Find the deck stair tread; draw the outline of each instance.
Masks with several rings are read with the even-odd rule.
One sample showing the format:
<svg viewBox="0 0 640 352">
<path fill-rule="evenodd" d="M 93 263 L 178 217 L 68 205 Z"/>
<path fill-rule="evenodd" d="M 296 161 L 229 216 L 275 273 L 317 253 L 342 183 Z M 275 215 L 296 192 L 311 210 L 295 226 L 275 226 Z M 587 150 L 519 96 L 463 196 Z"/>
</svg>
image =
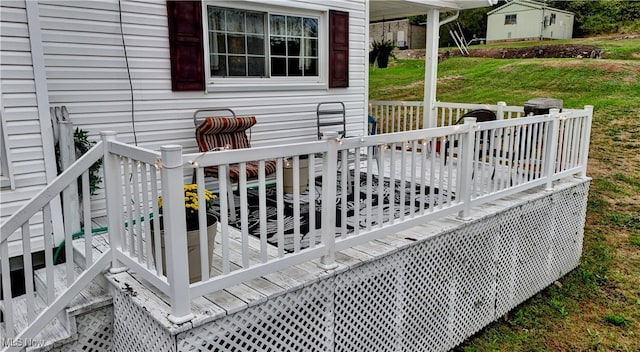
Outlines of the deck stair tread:
<svg viewBox="0 0 640 352">
<path fill-rule="evenodd" d="M 48 350 L 54 346 L 61 346 L 74 340 L 76 327 L 70 325 L 75 324 L 75 320 L 70 321 L 70 317 L 89 312 L 111 304 L 112 298 L 108 291 L 96 282 L 92 282 L 79 293 L 80 294 L 73 298 L 65 310 L 59 314 L 40 331 L 33 341 L 39 341 L 38 345 L 29 346 L 26 351 L 40 351 Z M 46 268 L 34 271 L 35 292 L 34 297 L 35 313 L 37 317 L 47 306 L 45 302 L 47 298 L 46 279 Z M 26 295 L 13 298 L 14 320 L 14 331 L 21 331 L 28 325 L 27 316 L 27 300 Z M 55 297 L 59 297 L 66 289 L 66 264 L 63 263 L 52 267 Z M 7 336 L 6 323 L 2 322 L 0 326 L 1 336 Z M 81 268 L 73 265 L 77 276 L 81 272 Z M 4 305 L 0 305 L 0 310 L 4 310 Z"/>
<path fill-rule="evenodd" d="M 79 314 L 92 309 L 92 307 L 98 308 L 111 301 L 111 296 L 105 288 L 95 282 L 92 282 L 80 292 L 80 294 L 73 298 L 69 304 L 67 310 L 68 314 Z M 55 295 L 57 297 L 66 290 L 66 283 L 67 273 L 65 264 L 60 264 L 53 267 L 53 271 Z M 44 299 L 46 299 L 46 272 L 44 268 L 34 271 L 36 292 Z M 75 274 L 76 276 L 82 272 L 81 268 L 74 265 Z"/>
<path fill-rule="evenodd" d="M 38 345 L 29 346 L 26 351 L 42 351 L 47 350 L 54 345 L 61 345 L 74 339 L 62 320 L 56 317 L 45 326 L 33 339 L 34 342 L 38 340 Z M 15 331 L 19 331 L 25 328 L 28 324 L 26 308 L 27 304 L 26 294 L 13 299 L 14 311 L 14 327 Z M 42 298 L 35 294 L 34 301 L 36 315 L 44 309 L 46 305 Z M 7 336 L 7 331 L 8 327 L 4 321 L 0 325 L 0 336 Z"/>
</svg>

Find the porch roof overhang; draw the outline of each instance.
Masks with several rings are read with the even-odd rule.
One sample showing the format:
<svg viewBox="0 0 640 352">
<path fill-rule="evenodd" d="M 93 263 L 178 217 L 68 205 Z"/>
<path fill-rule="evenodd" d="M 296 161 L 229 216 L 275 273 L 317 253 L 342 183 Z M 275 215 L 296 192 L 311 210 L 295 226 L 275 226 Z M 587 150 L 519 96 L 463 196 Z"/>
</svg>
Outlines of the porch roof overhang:
<svg viewBox="0 0 640 352">
<path fill-rule="evenodd" d="M 377 0 L 370 1 L 369 10 L 370 21 L 377 21 L 387 19 L 393 19 L 425 14 L 428 8 L 436 8 L 442 10 L 462 10 L 490 6 L 496 4 L 499 0 L 387 0 L 383 1 Z"/>
</svg>

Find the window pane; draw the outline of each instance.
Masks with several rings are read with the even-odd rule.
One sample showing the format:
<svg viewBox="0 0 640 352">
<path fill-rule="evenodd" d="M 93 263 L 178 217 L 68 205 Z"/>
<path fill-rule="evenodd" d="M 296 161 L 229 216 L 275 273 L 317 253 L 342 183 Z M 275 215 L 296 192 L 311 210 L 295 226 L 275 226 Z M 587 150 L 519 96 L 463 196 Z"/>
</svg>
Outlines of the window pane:
<svg viewBox="0 0 640 352">
<path fill-rule="evenodd" d="M 250 54 L 260 55 L 264 55 L 264 37 L 262 36 L 247 36 L 247 53 Z"/>
<path fill-rule="evenodd" d="M 224 30 L 225 26 L 225 10 L 220 8 L 209 6 L 208 8 L 209 30 Z"/>
<path fill-rule="evenodd" d="M 306 56 L 310 56 L 317 57 L 318 55 L 318 40 L 316 39 L 304 39 L 304 49 L 303 55 Z"/>
<path fill-rule="evenodd" d="M 245 26 L 244 11 L 239 10 L 235 10 L 229 9 L 226 13 L 226 30 L 232 32 L 245 32 Z"/>
<path fill-rule="evenodd" d="M 271 35 L 284 35 L 286 34 L 285 23 L 285 16 L 275 15 L 271 15 L 270 18 L 270 31 Z"/>
<path fill-rule="evenodd" d="M 225 39 L 225 35 L 222 33 L 211 32 L 209 38 L 210 53 L 214 54 L 221 53 L 226 53 Z"/>
<path fill-rule="evenodd" d="M 310 37 L 317 38 L 318 26 L 317 21 L 318 20 L 309 18 L 305 18 L 304 21 L 304 34 L 302 34 L 306 37 Z"/>
<path fill-rule="evenodd" d="M 284 58 L 272 58 L 271 61 L 271 75 L 274 76 L 286 76 L 286 59 Z"/>
<path fill-rule="evenodd" d="M 260 13 L 252 12 L 246 12 L 246 32 L 249 33 L 260 34 L 264 34 L 264 15 Z"/>
<path fill-rule="evenodd" d="M 287 35 L 290 36 L 302 36 L 302 18 L 300 17 L 295 17 L 287 16 Z"/>
<path fill-rule="evenodd" d="M 210 66 L 211 76 L 225 76 L 227 75 L 226 62 L 226 57 L 223 55 L 210 55 Z"/>
<path fill-rule="evenodd" d="M 272 37 L 270 41 L 271 53 L 271 55 L 285 56 L 286 54 L 286 43 L 285 38 L 281 37 Z"/>
<path fill-rule="evenodd" d="M 229 59 L 229 76 L 246 76 L 246 57 L 242 56 L 229 56 L 228 61 Z"/>
<path fill-rule="evenodd" d="M 265 23 L 267 14 L 263 12 L 208 6 L 207 10 L 209 26 L 208 31 L 209 38 L 210 70 L 211 76 L 223 77 L 232 76 L 263 76 L 267 75 Z M 283 52 L 286 52 L 285 41 L 282 45 Z M 247 68 L 250 62 L 251 68 Z"/>
<path fill-rule="evenodd" d="M 249 57 L 248 60 L 248 76 L 256 76 L 261 77 L 266 75 L 265 70 L 265 61 L 263 57 Z"/>
<path fill-rule="evenodd" d="M 302 71 L 301 62 L 299 58 L 289 58 L 288 61 L 288 76 L 302 76 Z"/>
<path fill-rule="evenodd" d="M 229 34 L 228 37 L 228 49 L 229 53 L 236 54 L 244 54 L 245 52 L 245 37 L 242 35 L 235 35 Z"/>
<path fill-rule="evenodd" d="M 318 61 L 319 60 L 315 59 L 306 58 L 305 60 L 304 58 L 304 75 L 307 76 L 318 76 Z"/>
<path fill-rule="evenodd" d="M 300 39 L 298 38 L 289 38 L 287 41 L 288 56 L 300 56 Z"/>
</svg>

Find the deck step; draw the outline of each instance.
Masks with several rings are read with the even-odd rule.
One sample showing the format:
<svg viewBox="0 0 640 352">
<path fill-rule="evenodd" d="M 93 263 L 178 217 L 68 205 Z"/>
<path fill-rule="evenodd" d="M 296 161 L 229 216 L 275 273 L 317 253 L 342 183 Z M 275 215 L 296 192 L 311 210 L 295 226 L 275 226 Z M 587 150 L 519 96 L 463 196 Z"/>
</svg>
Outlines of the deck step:
<svg viewBox="0 0 640 352">
<path fill-rule="evenodd" d="M 71 301 L 66 310 L 66 315 L 76 315 L 102 307 L 111 303 L 112 297 L 105 288 L 101 285 L 100 281 L 105 279 L 100 275 L 75 297 Z M 55 295 L 57 297 L 65 291 L 67 287 L 66 283 L 67 273 L 66 268 L 66 264 L 61 264 L 53 267 L 53 276 Z M 46 269 L 40 269 L 34 272 L 35 280 L 35 285 L 36 291 L 42 300 L 46 300 L 47 295 L 46 276 Z M 74 265 L 75 276 L 82 272 L 80 267 Z"/>
<path fill-rule="evenodd" d="M 62 345 L 66 343 L 71 342 L 74 338 L 65 324 L 57 317 L 50 322 L 32 339 L 34 345 L 27 346 L 26 351 L 44 351 L 48 350 L 55 345 Z M 23 329 L 28 325 L 27 314 L 27 302 L 26 295 L 13 298 L 14 318 L 14 323 L 12 327 L 8 327 L 5 322 L 0 323 L 0 336 L 6 337 L 8 329 L 14 329 L 15 334 Z M 35 310 L 37 316 L 46 306 L 42 298 L 36 295 L 33 301 L 35 305 Z"/>
</svg>

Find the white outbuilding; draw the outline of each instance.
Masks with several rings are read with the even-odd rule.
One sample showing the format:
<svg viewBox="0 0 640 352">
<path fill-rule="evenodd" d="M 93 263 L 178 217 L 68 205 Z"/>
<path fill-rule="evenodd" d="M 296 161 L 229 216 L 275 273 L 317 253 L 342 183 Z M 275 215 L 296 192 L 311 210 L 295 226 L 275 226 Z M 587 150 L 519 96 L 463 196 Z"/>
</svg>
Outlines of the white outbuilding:
<svg viewBox="0 0 640 352">
<path fill-rule="evenodd" d="M 487 29 L 486 38 L 487 42 L 530 40 L 555 39 L 567 39 L 572 38 L 573 25 L 574 21 L 574 14 L 570 12 L 550 7 L 541 2 L 526 0 L 515 0 L 509 2 L 502 6 L 493 10 L 488 13 Z"/>
</svg>

